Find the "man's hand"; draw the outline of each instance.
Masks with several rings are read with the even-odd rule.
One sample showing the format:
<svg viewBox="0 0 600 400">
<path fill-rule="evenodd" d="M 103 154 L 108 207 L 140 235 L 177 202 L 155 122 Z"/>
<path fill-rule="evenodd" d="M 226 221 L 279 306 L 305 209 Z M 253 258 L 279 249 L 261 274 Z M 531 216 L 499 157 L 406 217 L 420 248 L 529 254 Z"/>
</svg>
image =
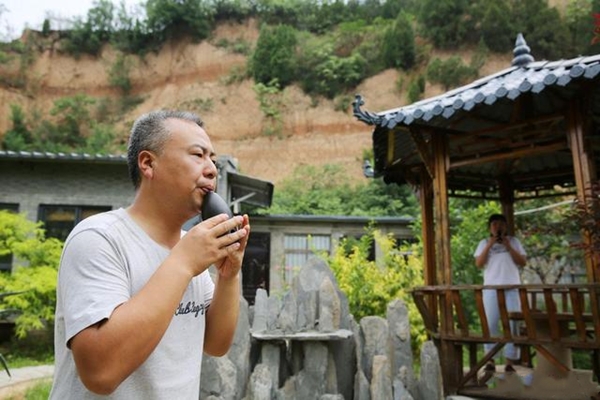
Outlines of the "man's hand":
<svg viewBox="0 0 600 400">
<path fill-rule="evenodd" d="M 172 250 L 171 256 L 179 260 L 181 265 L 188 269 L 189 273 L 193 276 L 198 275 L 207 269 L 211 264 L 218 266 L 225 263 L 229 256 L 233 257 L 232 266 L 237 267 L 237 272 L 241 266 L 241 262 L 247 242 L 247 236 L 249 232 L 248 217 L 237 216 L 230 218 L 225 214 L 221 214 L 200 223 L 189 230 Z M 243 228 L 236 230 L 239 226 Z"/>
<path fill-rule="evenodd" d="M 248 241 L 250 230 L 249 220 L 248 215 L 244 215 L 241 227 L 238 231 L 230 233 L 229 235 L 234 235 L 238 238 L 241 233 L 245 233 L 238 242 L 240 247 L 235 248 L 231 247 L 226 257 L 214 264 L 219 274 L 219 278 L 229 279 L 237 275 L 241 268 L 244 254 Z"/>
</svg>

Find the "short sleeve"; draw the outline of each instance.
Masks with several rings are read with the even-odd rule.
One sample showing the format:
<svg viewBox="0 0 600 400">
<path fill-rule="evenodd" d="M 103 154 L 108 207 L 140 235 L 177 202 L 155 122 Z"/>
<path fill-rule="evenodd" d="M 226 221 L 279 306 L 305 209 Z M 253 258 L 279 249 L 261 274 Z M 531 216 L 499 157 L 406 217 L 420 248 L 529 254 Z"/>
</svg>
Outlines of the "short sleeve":
<svg viewBox="0 0 600 400">
<path fill-rule="evenodd" d="M 110 317 L 115 308 L 130 298 L 130 287 L 124 260 L 119 254 L 118 250 L 106 237 L 94 230 L 84 230 L 70 237 L 64 248 L 61 263 L 58 280 L 65 323 L 66 343 L 78 333 L 84 329 L 94 324 Z"/>
</svg>

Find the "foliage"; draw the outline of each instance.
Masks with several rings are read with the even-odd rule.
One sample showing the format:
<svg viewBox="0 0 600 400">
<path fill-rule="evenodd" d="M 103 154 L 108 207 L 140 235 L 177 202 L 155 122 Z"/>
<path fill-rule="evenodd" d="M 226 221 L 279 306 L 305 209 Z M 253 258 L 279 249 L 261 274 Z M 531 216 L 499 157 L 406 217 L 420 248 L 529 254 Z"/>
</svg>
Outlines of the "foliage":
<svg viewBox="0 0 600 400">
<path fill-rule="evenodd" d="M 593 0 L 570 0 L 567 4 L 565 15 L 565 23 L 571 35 L 572 49 L 572 54 L 596 54 L 598 53 L 591 48 L 594 32 L 592 29 L 582 29 L 582 27 L 594 25 L 593 8 Z"/>
<path fill-rule="evenodd" d="M 423 75 L 419 75 L 416 79 L 411 80 L 408 89 L 407 94 L 408 100 L 412 103 L 416 102 L 421 99 L 422 94 L 424 93 L 425 87 L 425 79 Z"/>
<path fill-rule="evenodd" d="M 214 9 L 208 2 L 193 0 L 181 0 L 177 1 L 167 0 L 148 0 L 146 3 L 146 10 L 148 31 L 158 38 L 160 42 L 166 40 L 179 38 L 186 34 L 198 41 L 208 38 L 214 28 Z"/>
<path fill-rule="evenodd" d="M 340 165 L 327 164 L 322 166 L 303 165 L 295 169 L 291 177 L 286 178 L 276 187 L 272 207 L 261 212 L 269 214 L 320 215 L 375 216 L 413 217 L 417 212 L 416 200 L 407 186 L 387 185 L 380 179 L 370 179 L 359 183 L 353 182 Z"/>
<path fill-rule="evenodd" d="M 386 30 L 383 38 L 381 54 L 386 67 L 391 68 L 401 68 L 406 70 L 411 68 L 415 62 L 415 38 L 411 19 L 406 13 L 400 12 L 394 23 Z"/>
<path fill-rule="evenodd" d="M 596 181 L 591 184 L 585 197 L 576 200 L 572 209 L 565 213 L 562 222 L 574 224 L 576 228 L 581 230 L 583 235 L 581 240 L 572 244 L 577 248 L 581 249 L 595 257 L 597 263 L 600 252 L 600 181 Z"/>
<path fill-rule="evenodd" d="M 403 246 L 399 249 L 393 237 L 385 235 L 372 227 L 358 242 L 354 241 L 350 246 L 347 239 L 342 240 L 332 256 L 328 257 L 328 262 L 335 276 L 340 288 L 348 297 L 350 311 L 357 321 L 366 316 L 385 316 L 388 304 L 395 299 L 400 299 L 407 305 L 409 316 L 412 348 L 416 354 L 426 338 L 423 321 L 409 292 L 412 288 L 423 284 L 423 273 L 417 246 Z M 383 255 L 383 259 L 375 262 L 368 259 L 369 249 L 374 243 L 379 247 Z"/>
<path fill-rule="evenodd" d="M 563 282 L 566 276 L 570 276 L 570 282 L 575 282 L 578 275 L 582 274 L 585 270 L 581 251 L 573 244 L 580 239 L 580 227 L 578 219 L 573 215 L 572 201 L 569 196 L 565 202 L 560 198 L 529 200 L 522 203 L 520 212 L 516 221 L 517 227 L 528 256 L 528 262 L 522 274 L 523 280 L 528 283 L 545 283 L 552 284 Z"/>
<path fill-rule="evenodd" d="M 117 57 L 114 63 L 110 68 L 108 72 L 109 82 L 111 85 L 120 89 L 123 95 L 128 95 L 130 91 L 132 86 L 131 81 L 129 75 L 131 68 L 131 62 L 124 54 L 120 53 Z"/>
<path fill-rule="evenodd" d="M 73 27 L 68 34 L 64 49 L 73 55 L 78 56 L 84 53 L 92 55 L 98 55 L 103 44 L 109 40 L 111 33 L 113 29 L 112 24 L 113 20 L 114 6 L 110 0 L 95 0 L 92 7 L 89 9 L 86 20 L 80 17 L 76 19 Z"/>
<path fill-rule="evenodd" d="M 449 90 L 450 88 L 458 86 L 477 76 L 478 72 L 475 68 L 464 64 L 460 56 L 455 55 L 443 60 L 436 58 L 427 66 L 427 78 L 432 82 L 441 84 L 444 88 L 444 90 Z"/>
<path fill-rule="evenodd" d="M 469 4 L 467 0 L 423 0 L 421 3 L 419 20 L 423 35 L 432 41 L 434 45 L 439 48 L 450 49 L 457 48 L 466 41 L 467 35 L 473 32 L 473 27 L 466 18 Z"/>
<path fill-rule="evenodd" d="M 514 26 L 516 32 L 522 32 L 525 36 L 528 45 L 537 59 L 547 59 L 551 60 L 564 58 L 570 44 L 568 29 L 562 21 L 561 17 L 557 9 L 549 6 L 546 0 L 530 0 L 526 1 L 512 1 L 512 13 Z"/>
<path fill-rule="evenodd" d="M 12 128 L 7 131 L 2 140 L 2 148 L 6 150 L 19 151 L 37 151 L 42 150 L 54 152 L 70 152 L 74 151 L 96 153 L 110 151 L 117 146 L 114 142 L 117 135 L 113 126 L 109 124 L 100 122 L 106 115 L 95 116 L 91 107 L 97 103 L 95 99 L 82 94 L 60 98 L 55 101 L 50 113 L 55 120 L 51 121 L 33 116 L 35 123 L 27 121 L 25 114 L 19 105 L 11 104 L 11 112 Z"/>
<path fill-rule="evenodd" d="M 291 27 L 286 25 L 279 25 L 275 27 L 271 27 L 267 25 L 261 25 L 260 34 L 253 54 L 251 58 L 251 67 L 252 75 L 256 83 L 268 84 L 275 79 L 282 88 L 293 82 L 295 74 L 294 61 L 295 47 L 297 43 L 295 30 Z"/>
<path fill-rule="evenodd" d="M 482 16 L 480 29 L 482 38 L 487 47 L 494 52 L 506 52 L 511 51 L 514 44 L 514 30 L 512 23 L 510 8 L 508 0 L 498 0 L 491 2 L 483 2 L 485 8 Z"/>
<path fill-rule="evenodd" d="M 57 271 L 63 243 L 53 238 L 46 238 L 40 223 L 29 222 L 23 214 L 17 214 L 6 211 L 0 211 L 0 254 L 14 254 L 17 266 L 11 275 L 0 275 L 0 288 L 5 292 L 22 292 L 19 296 L 6 296 L 0 304 L 4 308 L 18 310 L 18 315 L 15 321 L 17 337 L 25 337 L 30 330 L 42 328 L 53 322 L 56 299 L 56 287 Z"/>
<path fill-rule="evenodd" d="M 258 99 L 260 108 L 266 120 L 266 124 L 263 133 L 268 136 L 276 135 L 277 136 L 281 135 L 283 128 L 282 111 L 284 107 L 284 103 L 282 99 L 282 93 L 276 78 L 267 85 L 260 83 L 258 83 L 253 87 Z"/>
</svg>

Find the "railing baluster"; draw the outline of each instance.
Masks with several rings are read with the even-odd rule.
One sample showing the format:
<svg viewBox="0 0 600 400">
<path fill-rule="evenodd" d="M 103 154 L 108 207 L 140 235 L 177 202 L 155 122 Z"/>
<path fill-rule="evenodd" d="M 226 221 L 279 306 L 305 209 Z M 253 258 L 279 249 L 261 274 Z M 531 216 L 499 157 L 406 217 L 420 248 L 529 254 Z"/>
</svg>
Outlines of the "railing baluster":
<svg viewBox="0 0 600 400">
<path fill-rule="evenodd" d="M 512 337 L 512 333 L 510 329 L 509 319 L 508 317 L 506 305 L 505 289 L 496 289 L 497 295 L 497 300 L 500 313 L 500 318 L 502 323 L 503 329 L 503 334 L 504 338 L 509 339 Z"/>
<path fill-rule="evenodd" d="M 528 339 L 535 340 L 536 338 L 536 331 L 534 322 L 531 313 L 530 309 L 528 293 L 526 288 L 520 288 L 519 293 L 521 304 L 521 310 L 525 324 L 527 336 Z"/>
<path fill-rule="evenodd" d="M 458 325 L 462 335 L 463 336 L 469 338 L 469 329 L 468 324 L 462 303 L 459 290 L 452 290 L 452 294 L 454 305 L 457 315 L 458 321 Z"/>
<path fill-rule="evenodd" d="M 577 335 L 581 341 L 586 342 L 587 338 L 586 329 L 584 321 L 583 322 L 582 296 L 577 288 L 570 288 L 569 292 L 571 300 L 571 305 L 575 323 Z"/>
<path fill-rule="evenodd" d="M 474 291 L 476 306 L 480 320 L 480 324 L 482 331 L 482 337 L 488 339 L 490 335 L 487 318 L 485 312 L 483 302 L 482 289 L 475 289 L 475 293 Z"/>
<path fill-rule="evenodd" d="M 544 288 L 543 290 L 546 308 L 547 313 L 549 322 L 550 330 L 550 335 L 552 339 L 556 341 L 560 341 L 561 336 L 560 329 L 557 319 L 556 312 L 556 305 L 552 295 L 553 293 L 551 288 Z"/>
</svg>

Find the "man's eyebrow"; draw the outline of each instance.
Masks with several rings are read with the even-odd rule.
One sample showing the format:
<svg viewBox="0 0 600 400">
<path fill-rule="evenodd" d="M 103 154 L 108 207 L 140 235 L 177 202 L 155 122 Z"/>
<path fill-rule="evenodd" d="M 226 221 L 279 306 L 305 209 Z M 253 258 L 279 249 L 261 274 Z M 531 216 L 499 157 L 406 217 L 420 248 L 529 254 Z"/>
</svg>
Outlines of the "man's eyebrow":
<svg viewBox="0 0 600 400">
<path fill-rule="evenodd" d="M 217 154 L 216 153 L 205 146 L 199 144 L 195 144 L 191 146 L 190 145 L 190 149 L 199 148 L 205 153 L 209 153 L 210 157 L 216 157 Z"/>
</svg>

